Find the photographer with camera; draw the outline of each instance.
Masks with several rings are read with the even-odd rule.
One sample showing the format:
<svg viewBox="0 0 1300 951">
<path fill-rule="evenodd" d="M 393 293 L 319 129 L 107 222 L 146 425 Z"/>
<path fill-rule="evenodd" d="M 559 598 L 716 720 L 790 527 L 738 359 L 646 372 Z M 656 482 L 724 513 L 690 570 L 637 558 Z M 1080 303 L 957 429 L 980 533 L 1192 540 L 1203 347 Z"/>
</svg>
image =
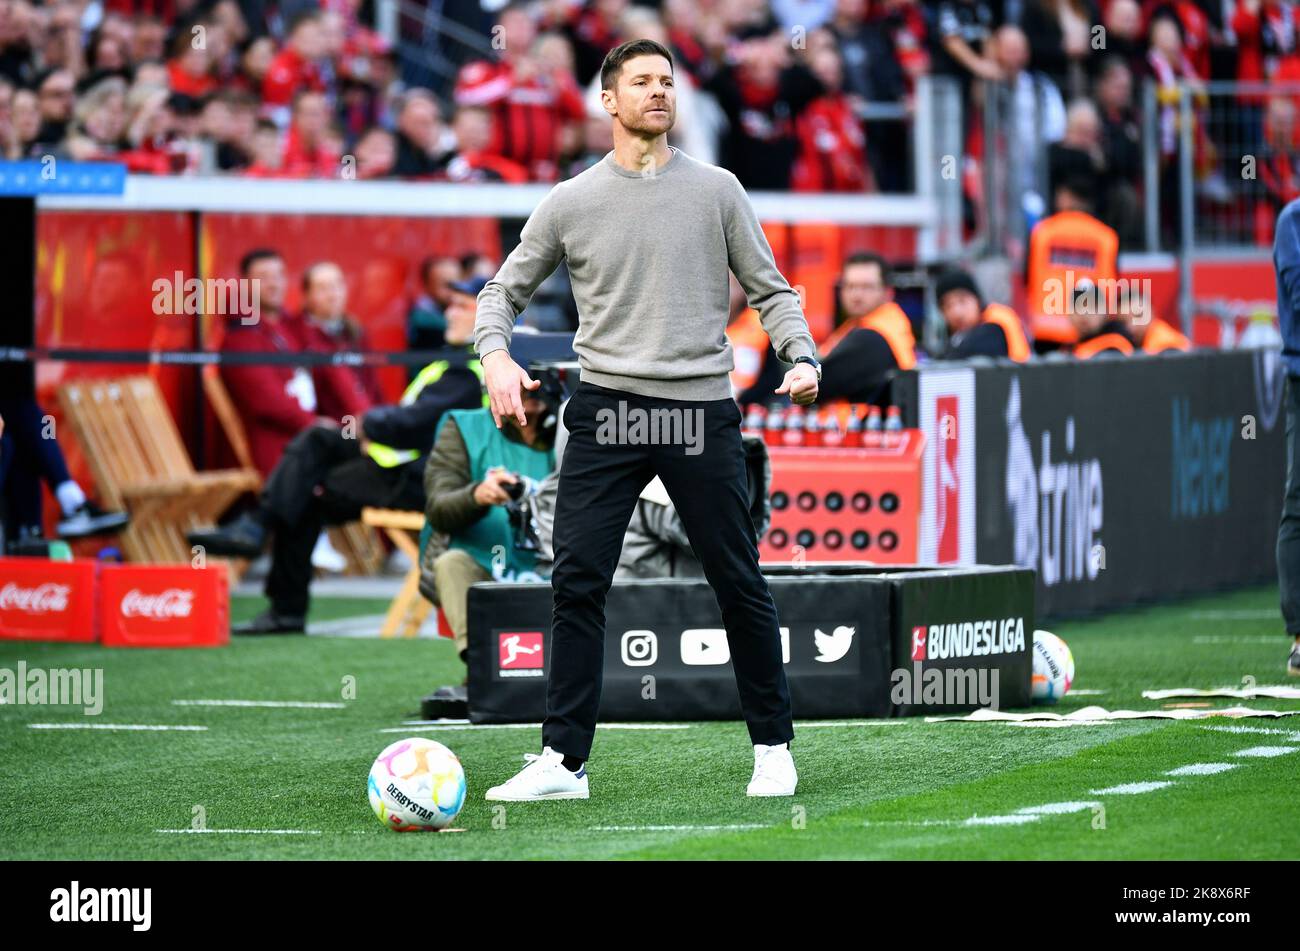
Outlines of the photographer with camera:
<svg viewBox="0 0 1300 951">
<path fill-rule="evenodd" d="M 514 417 L 505 418 L 499 430 L 489 409 L 457 410 L 447 413 L 440 424 L 425 472 L 426 517 L 433 532 L 447 535 L 447 548 L 433 560 L 434 589 L 463 661 L 467 651 L 467 594 L 471 584 L 488 581 L 540 581 L 533 504 L 539 483 L 555 468 L 553 448 L 560 394 L 556 388 L 521 391 L 526 422 L 522 427 Z"/>
</svg>

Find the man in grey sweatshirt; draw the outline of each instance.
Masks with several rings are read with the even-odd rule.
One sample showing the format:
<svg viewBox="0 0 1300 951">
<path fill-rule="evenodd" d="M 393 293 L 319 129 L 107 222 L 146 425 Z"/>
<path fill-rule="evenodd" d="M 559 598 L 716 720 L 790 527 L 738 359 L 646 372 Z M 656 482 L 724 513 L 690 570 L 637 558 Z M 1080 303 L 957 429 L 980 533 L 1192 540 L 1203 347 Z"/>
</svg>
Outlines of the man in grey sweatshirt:
<svg viewBox="0 0 1300 951">
<path fill-rule="evenodd" d="M 677 510 L 719 604 L 755 758 L 749 796 L 792 796 L 798 780 L 789 748 L 793 733 L 776 610 L 761 571 L 748 501 L 739 412 L 729 388 L 733 357 L 725 332 L 729 309 L 728 269 L 736 275 L 782 360 L 794 364 L 775 393 L 804 406 L 816 400 L 820 370 L 798 295 L 780 273 L 748 198 L 733 173 L 695 160 L 667 143 L 676 104 L 671 53 L 655 41 L 636 39 L 609 52 L 602 67 L 602 105 L 613 118 L 614 149 L 595 165 L 551 190 L 528 219 L 517 247 L 479 295 L 475 339 L 497 425 L 505 415 L 522 419 L 521 393 L 539 386 L 508 354 L 512 326 L 540 283 L 566 260 L 580 317 L 574 345 L 581 367 L 579 384 L 564 411 L 569 438 L 561 464 L 555 515 L 552 621 L 543 748 L 520 773 L 486 794 L 493 801 L 589 798 L 586 767 L 597 718 L 604 659 L 605 601 L 627 526 L 641 490 L 658 474 Z"/>
</svg>

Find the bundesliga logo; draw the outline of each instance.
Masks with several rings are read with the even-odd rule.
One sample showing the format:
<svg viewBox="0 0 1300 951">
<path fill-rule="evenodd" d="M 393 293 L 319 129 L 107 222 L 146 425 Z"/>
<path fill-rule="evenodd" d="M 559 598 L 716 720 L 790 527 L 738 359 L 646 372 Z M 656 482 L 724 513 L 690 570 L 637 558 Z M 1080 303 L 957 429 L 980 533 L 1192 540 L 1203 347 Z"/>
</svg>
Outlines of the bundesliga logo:
<svg viewBox="0 0 1300 951">
<path fill-rule="evenodd" d="M 170 588 L 156 594 L 145 594 L 137 589 L 130 590 L 123 598 L 120 605 L 121 614 L 125 617 L 145 617 L 159 620 L 189 617 L 192 610 L 193 590 Z"/>
<path fill-rule="evenodd" d="M 39 614 L 63 612 L 67 610 L 70 591 L 70 586 L 51 583 L 45 583 L 32 588 L 24 588 L 11 581 L 0 590 L 0 610 L 19 610 L 29 614 Z"/>
<path fill-rule="evenodd" d="M 911 659 L 915 661 L 948 659 L 1025 651 L 1024 618 L 1016 617 L 913 627 Z"/>
</svg>

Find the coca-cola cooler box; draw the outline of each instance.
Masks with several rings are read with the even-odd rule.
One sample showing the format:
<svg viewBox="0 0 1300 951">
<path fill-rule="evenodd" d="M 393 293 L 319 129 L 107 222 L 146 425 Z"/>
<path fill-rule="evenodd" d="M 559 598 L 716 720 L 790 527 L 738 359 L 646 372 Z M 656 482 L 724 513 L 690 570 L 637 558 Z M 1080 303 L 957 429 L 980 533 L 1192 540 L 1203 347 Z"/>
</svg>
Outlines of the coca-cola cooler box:
<svg viewBox="0 0 1300 951">
<path fill-rule="evenodd" d="M 96 563 L 90 559 L 65 562 L 28 558 L 0 558 L 0 638 L 5 639 L 92 642 L 96 639 L 95 614 L 95 583 Z"/>
<path fill-rule="evenodd" d="M 99 613 L 102 643 L 107 646 L 158 647 L 200 647 L 225 645 L 229 639 L 228 613 L 229 609 L 228 580 L 224 564 L 197 568 L 182 565 L 103 565 L 99 577 Z"/>
</svg>

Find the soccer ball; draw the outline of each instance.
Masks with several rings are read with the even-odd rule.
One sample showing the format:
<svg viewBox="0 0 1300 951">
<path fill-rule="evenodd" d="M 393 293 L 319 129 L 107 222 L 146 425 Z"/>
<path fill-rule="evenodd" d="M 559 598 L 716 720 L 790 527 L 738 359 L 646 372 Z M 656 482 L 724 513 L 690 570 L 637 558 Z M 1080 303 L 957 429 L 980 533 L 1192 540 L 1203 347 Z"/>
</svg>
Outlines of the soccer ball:
<svg viewBox="0 0 1300 951">
<path fill-rule="evenodd" d="M 384 749 L 375 761 L 369 773 L 368 794 L 371 806 L 381 823 L 396 831 L 437 831 L 450 825 L 462 808 L 466 794 L 466 781 L 461 762 L 448 748 L 432 740 L 416 737 L 397 741 Z"/>
<path fill-rule="evenodd" d="M 1031 697 L 1037 703 L 1055 703 L 1069 691 L 1074 678 L 1075 669 L 1072 654 L 1064 641 L 1052 633 L 1036 629 L 1033 638 L 1033 668 Z"/>
</svg>

